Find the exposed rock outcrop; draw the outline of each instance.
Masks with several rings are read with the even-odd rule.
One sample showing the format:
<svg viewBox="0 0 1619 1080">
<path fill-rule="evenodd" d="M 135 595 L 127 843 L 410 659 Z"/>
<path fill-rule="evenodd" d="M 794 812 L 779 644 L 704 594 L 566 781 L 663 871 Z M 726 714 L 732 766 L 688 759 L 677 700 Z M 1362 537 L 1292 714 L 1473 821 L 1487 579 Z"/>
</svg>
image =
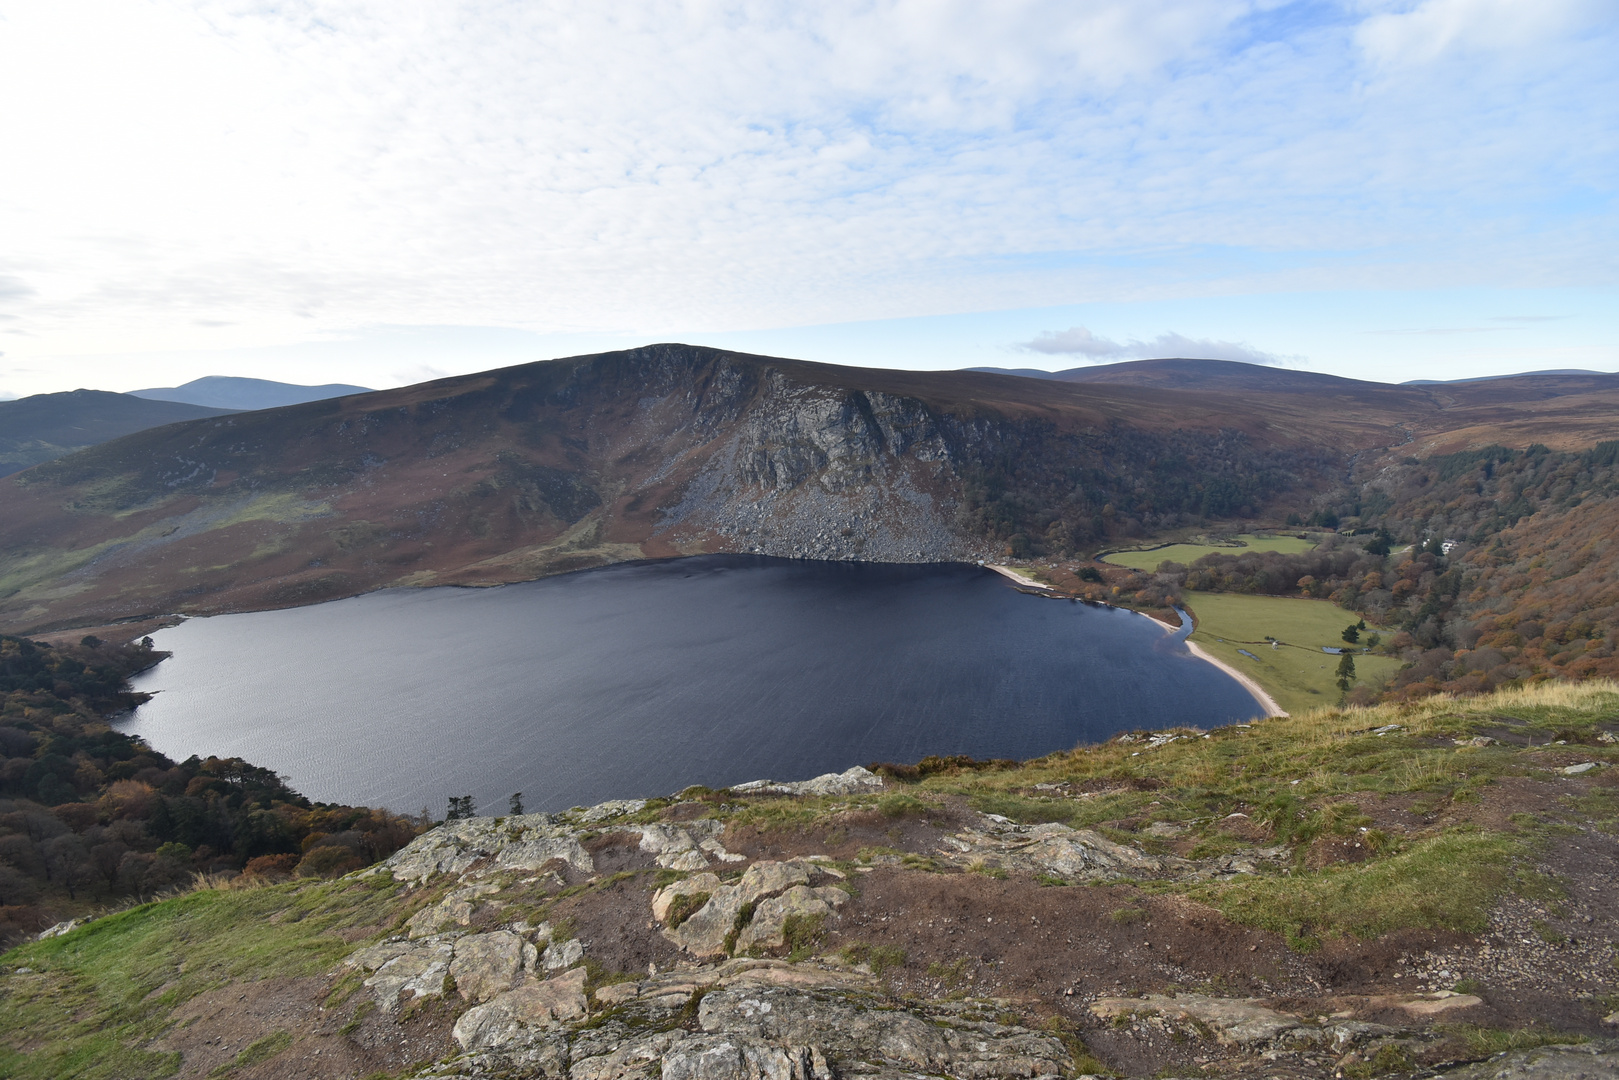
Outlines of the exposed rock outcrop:
<svg viewBox="0 0 1619 1080">
<path fill-rule="evenodd" d="M 732 786 L 732 791 L 749 794 L 770 793 L 798 796 L 834 796 L 879 791 L 883 788 L 882 778 L 861 766 L 855 766 L 842 773 L 827 773 L 805 781 L 785 782 L 758 780 Z"/>
<path fill-rule="evenodd" d="M 897 1076 L 920 1074 L 978 1080 L 996 1077 L 1057 1077 L 1070 1068 L 1073 1059 L 1060 1039 L 994 1020 L 995 1006 L 985 1002 L 933 1002 L 902 1008 L 879 996 L 876 981 L 867 975 L 778 961 L 738 960 L 679 974 L 601 988 L 594 997 L 604 1011 L 587 1029 L 571 1024 L 566 1011 L 584 1002 L 568 988 L 541 994 L 516 991 L 467 1012 L 456 1025 L 455 1038 L 468 1053 L 431 1071 L 433 1076 L 484 1077 L 530 1069 L 524 1074 L 590 1080 L 636 1077 L 695 1077 L 704 1080 L 828 1080 L 837 1075 Z M 696 1002 L 696 1030 L 670 1026 L 670 1018 Z"/>
<path fill-rule="evenodd" d="M 1196 861 L 1167 855 L 1150 855 L 1130 845 L 1116 843 L 1089 829 L 1076 830 L 1058 823 L 1026 825 L 992 814 L 979 815 L 980 827 L 964 830 L 942 840 L 938 855 L 943 861 L 964 867 L 985 866 L 1004 870 L 1047 875 L 1073 882 L 1093 882 L 1116 878 L 1180 878 L 1203 879 L 1255 872 L 1262 865 L 1281 866 L 1292 854 L 1285 845 L 1250 850 Z"/>
</svg>

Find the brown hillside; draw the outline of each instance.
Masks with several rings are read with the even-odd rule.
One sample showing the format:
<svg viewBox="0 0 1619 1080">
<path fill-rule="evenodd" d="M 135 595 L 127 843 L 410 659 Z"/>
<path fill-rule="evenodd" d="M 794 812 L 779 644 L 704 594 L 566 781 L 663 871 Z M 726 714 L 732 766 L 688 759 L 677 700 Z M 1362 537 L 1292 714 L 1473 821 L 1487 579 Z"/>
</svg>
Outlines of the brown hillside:
<svg viewBox="0 0 1619 1080">
<path fill-rule="evenodd" d="M 1541 397 L 1513 406 L 1510 386 L 1403 388 L 1217 361 L 1155 361 L 1112 368 L 1147 385 L 1039 380 L 977 372 L 920 372 L 838 367 L 673 344 L 537 363 L 392 390 L 168 426 L 110 442 L 0 482 L 0 628 L 17 632 L 306 603 L 392 585 L 502 583 L 619 560 L 718 551 L 898 562 L 1088 552 L 1110 543 L 1223 520 L 1278 520 L 1343 482 L 1353 458 L 1357 471 L 1410 454 L 1476 444 L 1587 446 L 1596 441 L 1619 396 L 1592 377 L 1526 377 Z"/>
<path fill-rule="evenodd" d="M 1038 527 L 1063 514 L 1073 543 L 1201 514 L 1254 514 L 1288 490 L 1313 490 L 1340 470 L 1344 449 L 1383 446 L 1399 437 L 1386 416 L 1348 410 L 1327 420 L 1298 400 L 1260 407 L 1238 396 L 1130 387 L 1056 386 L 996 375 L 852 369 L 670 345 L 537 364 L 145 432 L 39 467 L 0 485 L 0 625 L 26 631 L 157 615 L 299 604 L 393 584 L 500 582 L 617 560 L 719 550 L 898 560 L 975 557 L 1021 541 L 1030 507 L 1057 507 Z"/>
</svg>

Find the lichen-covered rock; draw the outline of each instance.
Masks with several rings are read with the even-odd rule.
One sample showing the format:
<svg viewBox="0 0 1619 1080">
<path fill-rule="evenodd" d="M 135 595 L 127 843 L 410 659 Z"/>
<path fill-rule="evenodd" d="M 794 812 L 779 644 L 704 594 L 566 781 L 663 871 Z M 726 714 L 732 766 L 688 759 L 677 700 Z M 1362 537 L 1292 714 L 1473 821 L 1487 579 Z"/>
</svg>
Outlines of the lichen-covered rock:
<svg viewBox="0 0 1619 1080">
<path fill-rule="evenodd" d="M 569 1071 L 570 1080 L 628 1080 L 634 1078 L 659 1076 L 665 1058 L 672 1047 L 689 1037 L 685 1031 L 675 1030 L 624 1040 L 616 1040 L 604 1048 L 576 1045 L 573 1063 Z"/>
<path fill-rule="evenodd" d="M 1299 1017 L 1267 1008 L 1254 999 L 1227 999 L 1195 994 L 1185 994 L 1174 997 L 1156 995 L 1140 998 L 1106 998 L 1096 1001 L 1091 1007 L 1092 1013 L 1102 1019 L 1139 1014 L 1162 1016 L 1169 1019 L 1199 1022 L 1208 1026 L 1222 1043 L 1245 1047 L 1273 1040 L 1284 1033 L 1302 1028 L 1305 1024 Z"/>
<path fill-rule="evenodd" d="M 470 1001 L 484 1002 L 513 987 L 523 970 L 525 940 L 516 934 L 505 930 L 462 937 L 454 944 L 454 957 L 448 970 L 459 994 Z"/>
<path fill-rule="evenodd" d="M 637 813 L 645 808 L 647 801 L 643 799 L 626 799 L 622 800 L 610 800 L 590 808 L 578 816 L 582 824 L 592 824 L 619 816 Z"/>
<path fill-rule="evenodd" d="M 498 868 L 535 871 L 554 859 L 562 859 L 584 874 L 594 871 L 593 861 L 580 845 L 571 826 L 549 814 L 534 814 L 501 818 L 475 818 L 452 821 L 421 835 L 370 872 L 389 871 L 396 880 L 420 884 L 440 875 L 461 875 L 483 860 L 490 860 Z"/>
<path fill-rule="evenodd" d="M 406 925 L 409 936 L 413 938 L 429 936 L 439 932 L 447 926 L 469 926 L 478 901 L 482 898 L 499 891 L 496 885 L 488 883 L 478 883 L 452 892 L 439 901 L 420 910 L 407 921 Z"/>
<path fill-rule="evenodd" d="M 855 766 L 842 773 L 826 773 L 806 781 L 784 782 L 769 780 L 758 780 L 732 786 L 732 790 L 741 793 L 775 793 L 800 796 L 832 796 L 879 792 L 885 787 L 882 778 L 861 766 Z"/>
<path fill-rule="evenodd" d="M 879 984 L 872 975 L 854 971 L 830 969 L 811 964 L 796 964 L 770 958 L 738 958 L 713 966 L 655 976 L 641 981 L 619 983 L 599 988 L 594 994 L 598 1002 L 605 1005 L 621 1005 L 632 1001 L 655 1002 L 661 1007 L 680 1007 L 698 990 L 736 987 L 758 989 L 771 987 L 842 992 L 873 992 Z"/>
<path fill-rule="evenodd" d="M 832 1074 L 820 1052 L 810 1047 L 780 1047 L 755 1039 L 730 1035 L 709 1035 L 687 1038 L 672 1046 L 662 1058 L 662 1080 L 831 1080 Z"/>
<path fill-rule="evenodd" d="M 696 874 L 666 886 L 655 893 L 652 900 L 652 915 L 658 922 L 667 924 L 670 912 L 676 900 L 685 896 L 711 895 L 721 887 L 721 878 L 710 872 Z"/>
<path fill-rule="evenodd" d="M 749 1037 L 780 1047 L 819 1046 L 838 1069 L 857 1062 L 888 1062 L 912 1070 L 963 1078 L 1061 1076 L 1071 1059 L 1059 1040 L 1015 1027 L 960 1020 L 946 1016 L 925 1016 L 902 1009 L 868 1007 L 868 1002 L 844 996 L 824 996 L 791 989 L 736 987 L 709 992 L 699 1006 L 699 1021 L 704 1032 Z"/>
<path fill-rule="evenodd" d="M 408 992 L 411 1000 L 442 996 L 444 977 L 447 973 L 453 956 L 454 946 L 445 940 L 374 947 L 359 954 L 359 967 L 374 961 L 377 965 L 372 975 L 364 980 L 364 985 L 373 990 L 383 1011 L 392 1011 L 400 1006 L 402 996 Z M 386 959 L 381 958 L 388 949 L 394 953 Z"/>
<path fill-rule="evenodd" d="M 1467 1066 L 1444 1074 L 1446 1080 L 1611 1080 L 1619 1075 L 1619 1043 L 1607 1042 L 1578 1045 L 1556 1045 L 1503 1053 L 1487 1061 Z"/>
<path fill-rule="evenodd" d="M 533 837 L 501 845 L 495 857 L 496 864 L 500 869 L 527 871 L 539 870 L 555 860 L 564 861 L 582 873 L 594 872 L 593 860 L 575 837 L 571 836 Z"/>
<path fill-rule="evenodd" d="M 659 823 L 630 826 L 624 830 L 640 833 L 639 849 L 653 856 L 660 867 L 688 871 L 701 871 L 706 869 L 709 862 L 708 855 L 732 862 L 736 857 L 725 851 L 717 838 L 723 830 L 723 824 L 708 818 L 676 825 Z"/>
<path fill-rule="evenodd" d="M 595 998 L 604 1009 L 585 1022 L 582 969 L 537 987 L 521 986 L 469 1011 L 455 1024 L 454 1035 L 465 1054 L 436 1066 L 431 1075 L 442 1077 L 522 1076 L 577 1080 L 829 1080 L 836 1076 L 894 1077 L 920 1074 L 964 1080 L 1057 1077 L 1073 1065 L 1061 1041 L 1026 1029 L 984 1020 L 994 1013 L 988 1002 L 896 1002 L 877 993 L 877 981 L 867 974 L 767 959 L 737 959 L 714 965 L 601 988 Z M 669 1025 L 669 1010 L 687 1004 L 698 990 L 706 991 L 697 1010 L 698 1031 Z"/>
<path fill-rule="evenodd" d="M 782 947 L 785 943 L 785 925 L 788 918 L 798 916 L 802 918 L 825 917 L 833 913 L 835 908 L 847 901 L 848 895 L 844 890 L 834 887 L 811 888 L 803 885 L 795 885 L 776 897 L 767 898 L 758 902 L 752 919 L 738 935 L 735 945 L 736 952 L 742 953 L 756 947 Z"/>
<path fill-rule="evenodd" d="M 759 862 L 751 866 L 736 885 L 717 887 L 705 905 L 674 929 L 665 931 L 666 935 L 679 946 L 698 956 L 726 955 L 726 942 L 744 906 L 783 892 L 795 885 L 808 885 L 809 875 L 804 865 L 792 862 Z"/>
<path fill-rule="evenodd" d="M 942 854 L 951 861 L 963 864 L 982 861 L 1013 870 L 1048 873 L 1072 880 L 1093 880 L 1124 875 L 1149 875 L 1163 872 L 1170 861 L 1106 839 L 1092 830 L 1076 830 L 1061 824 L 1020 825 L 985 814 L 986 830 L 968 830 L 945 839 Z"/>
<path fill-rule="evenodd" d="M 547 946 L 540 958 L 540 964 L 549 973 L 573 966 L 583 958 L 583 943 L 576 939 L 571 939 L 564 942 L 554 942 Z"/>
<path fill-rule="evenodd" d="M 560 1023 L 585 1017 L 587 1006 L 584 990 L 586 974 L 581 968 L 553 979 L 505 991 L 486 1003 L 470 1009 L 458 1019 L 452 1031 L 453 1037 L 464 1050 L 483 1049 L 522 1040 L 533 1030 L 553 1027 Z"/>
</svg>

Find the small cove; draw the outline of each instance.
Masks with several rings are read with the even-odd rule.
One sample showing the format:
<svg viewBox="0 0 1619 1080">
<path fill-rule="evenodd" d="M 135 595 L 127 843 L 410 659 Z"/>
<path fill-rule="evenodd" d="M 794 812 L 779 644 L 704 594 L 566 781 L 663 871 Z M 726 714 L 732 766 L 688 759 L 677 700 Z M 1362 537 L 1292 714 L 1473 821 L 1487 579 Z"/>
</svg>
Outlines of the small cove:
<svg viewBox="0 0 1619 1080">
<path fill-rule="evenodd" d="M 665 562 L 622 565 L 493 589 L 392 590 L 304 608 L 192 619 L 154 636 L 173 657 L 135 679 L 136 688 L 158 695 L 118 725 L 172 756 L 237 756 L 288 775 L 293 786 L 312 798 L 442 814 L 448 795 L 471 794 L 483 813 L 503 812 L 508 794 L 522 790 L 529 810 L 553 810 L 615 797 L 662 795 L 696 782 L 716 787 L 758 778 L 797 779 L 881 760 L 912 762 L 932 753 L 1025 759 L 1136 728 L 1230 723 L 1261 715 L 1259 705 L 1234 679 L 1188 652 L 1181 637 L 1134 613 L 1026 596 L 980 566 L 805 562 L 748 556 L 703 556 Z"/>
</svg>

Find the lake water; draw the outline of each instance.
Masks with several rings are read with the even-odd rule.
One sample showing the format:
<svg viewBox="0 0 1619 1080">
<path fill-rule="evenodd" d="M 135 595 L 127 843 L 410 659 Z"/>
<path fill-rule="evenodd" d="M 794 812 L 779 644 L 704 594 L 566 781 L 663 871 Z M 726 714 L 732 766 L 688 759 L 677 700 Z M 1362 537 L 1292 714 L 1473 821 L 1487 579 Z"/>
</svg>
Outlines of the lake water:
<svg viewBox="0 0 1619 1080">
<path fill-rule="evenodd" d="M 624 565 L 491 589 L 394 590 L 297 609 L 192 619 L 153 636 L 173 656 L 134 681 L 156 697 L 119 725 L 171 756 L 236 756 L 283 773 L 311 799 L 442 813 L 450 795 L 472 794 L 483 813 L 504 812 L 508 794 L 521 790 L 531 811 L 769 778 L 788 781 L 878 761 L 913 762 L 931 753 L 1026 759 L 1137 728 L 1189 724 L 1212 726 L 1262 715 L 1258 704 L 1233 678 L 1189 654 L 1178 636 L 1139 614 L 1023 595 L 997 574 L 976 566 L 807 562 L 745 556 L 707 557 Z"/>
</svg>

